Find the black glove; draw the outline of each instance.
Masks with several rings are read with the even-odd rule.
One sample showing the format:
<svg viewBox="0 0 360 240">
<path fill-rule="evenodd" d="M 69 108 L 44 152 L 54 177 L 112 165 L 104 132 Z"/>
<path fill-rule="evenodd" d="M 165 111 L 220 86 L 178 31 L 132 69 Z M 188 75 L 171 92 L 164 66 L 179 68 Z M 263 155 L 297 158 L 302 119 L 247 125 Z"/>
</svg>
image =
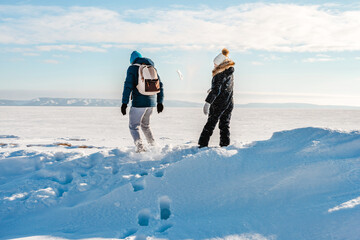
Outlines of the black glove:
<svg viewBox="0 0 360 240">
<path fill-rule="evenodd" d="M 121 107 L 121 111 L 123 115 L 126 115 L 126 112 L 127 104 L 125 104 L 123 103 Z"/>
<path fill-rule="evenodd" d="M 163 111 L 164 107 L 162 103 L 158 103 L 157 106 L 157 112 L 160 113 Z"/>
</svg>

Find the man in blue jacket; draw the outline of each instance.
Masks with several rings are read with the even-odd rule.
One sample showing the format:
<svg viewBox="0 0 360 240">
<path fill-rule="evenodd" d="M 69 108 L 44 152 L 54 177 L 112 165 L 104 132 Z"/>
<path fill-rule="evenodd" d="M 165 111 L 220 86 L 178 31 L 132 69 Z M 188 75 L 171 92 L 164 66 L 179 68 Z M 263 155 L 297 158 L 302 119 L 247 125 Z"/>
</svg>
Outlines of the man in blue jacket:
<svg viewBox="0 0 360 240">
<path fill-rule="evenodd" d="M 150 127 L 150 117 L 153 111 L 153 107 L 157 106 L 157 112 L 160 113 L 163 111 L 163 100 L 164 96 L 163 91 L 163 85 L 158 75 L 160 86 L 160 92 L 154 95 L 144 95 L 140 93 L 136 87 L 138 83 L 138 75 L 139 65 L 150 65 L 155 66 L 152 60 L 148 58 L 143 58 L 141 54 L 137 51 L 133 51 L 130 58 L 130 65 L 127 71 L 127 74 L 124 86 L 122 101 L 121 111 L 123 115 L 127 115 L 126 114 L 127 105 L 129 102 L 130 95 L 132 95 L 132 105 L 130 109 L 129 116 L 129 126 L 132 137 L 133 137 L 136 148 L 136 152 L 141 152 L 145 151 L 140 135 L 139 128 L 140 126 L 149 144 L 153 146 L 155 143 Z"/>
</svg>

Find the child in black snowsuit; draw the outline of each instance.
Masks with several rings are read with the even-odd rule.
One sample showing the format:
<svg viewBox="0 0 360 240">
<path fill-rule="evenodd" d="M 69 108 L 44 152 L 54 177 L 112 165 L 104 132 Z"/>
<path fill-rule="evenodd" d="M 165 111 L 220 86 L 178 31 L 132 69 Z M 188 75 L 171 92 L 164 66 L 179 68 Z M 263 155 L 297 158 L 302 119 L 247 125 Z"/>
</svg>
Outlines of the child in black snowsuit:
<svg viewBox="0 0 360 240">
<path fill-rule="evenodd" d="M 227 57 L 229 52 L 227 49 L 223 49 L 221 53 L 214 59 L 214 68 L 212 72 L 213 77 L 211 90 L 208 95 L 205 101 L 206 102 L 203 109 L 205 115 L 209 114 L 207 122 L 203 129 L 198 142 L 200 148 L 208 146 L 209 140 L 218 121 L 219 121 L 220 137 L 220 146 L 228 146 L 230 143 L 230 134 L 229 127 L 231 115 L 234 106 L 233 99 L 233 84 L 234 79 L 233 75 L 235 63 Z"/>
</svg>

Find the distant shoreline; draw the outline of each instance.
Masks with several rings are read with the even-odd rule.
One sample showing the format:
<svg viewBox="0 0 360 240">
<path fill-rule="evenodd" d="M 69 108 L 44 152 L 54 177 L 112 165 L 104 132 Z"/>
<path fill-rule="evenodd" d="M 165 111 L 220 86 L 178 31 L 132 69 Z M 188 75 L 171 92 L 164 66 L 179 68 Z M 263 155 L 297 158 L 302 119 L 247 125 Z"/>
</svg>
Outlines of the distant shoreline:
<svg viewBox="0 0 360 240">
<path fill-rule="evenodd" d="M 83 98 L 37 98 L 30 100 L 12 100 L 0 99 L 0 106 L 22 106 L 20 107 L 31 106 L 33 107 L 37 106 L 60 107 L 121 107 L 121 99 L 105 99 Z M 328 109 L 351 110 L 360 110 L 360 107 L 353 106 L 331 105 L 320 105 L 304 103 L 250 103 L 246 104 L 235 104 L 235 108 L 254 109 Z M 168 107 L 191 108 L 199 108 L 203 106 L 203 103 L 192 102 L 176 100 L 165 100 L 164 105 Z"/>
</svg>

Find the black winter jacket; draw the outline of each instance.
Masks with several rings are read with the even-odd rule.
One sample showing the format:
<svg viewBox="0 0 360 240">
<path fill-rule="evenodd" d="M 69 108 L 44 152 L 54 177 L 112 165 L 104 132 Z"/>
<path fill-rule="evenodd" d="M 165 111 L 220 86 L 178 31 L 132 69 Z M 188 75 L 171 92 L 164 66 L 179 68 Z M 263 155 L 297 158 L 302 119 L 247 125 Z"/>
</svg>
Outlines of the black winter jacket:
<svg viewBox="0 0 360 240">
<path fill-rule="evenodd" d="M 233 68 L 234 63 L 231 61 L 225 62 L 224 66 L 220 65 L 214 69 L 213 73 L 217 74 L 213 76 L 211 90 L 208 95 L 205 101 L 219 108 L 226 108 L 229 104 L 233 102 L 233 94 L 234 76 L 233 78 L 234 66 Z"/>
</svg>

